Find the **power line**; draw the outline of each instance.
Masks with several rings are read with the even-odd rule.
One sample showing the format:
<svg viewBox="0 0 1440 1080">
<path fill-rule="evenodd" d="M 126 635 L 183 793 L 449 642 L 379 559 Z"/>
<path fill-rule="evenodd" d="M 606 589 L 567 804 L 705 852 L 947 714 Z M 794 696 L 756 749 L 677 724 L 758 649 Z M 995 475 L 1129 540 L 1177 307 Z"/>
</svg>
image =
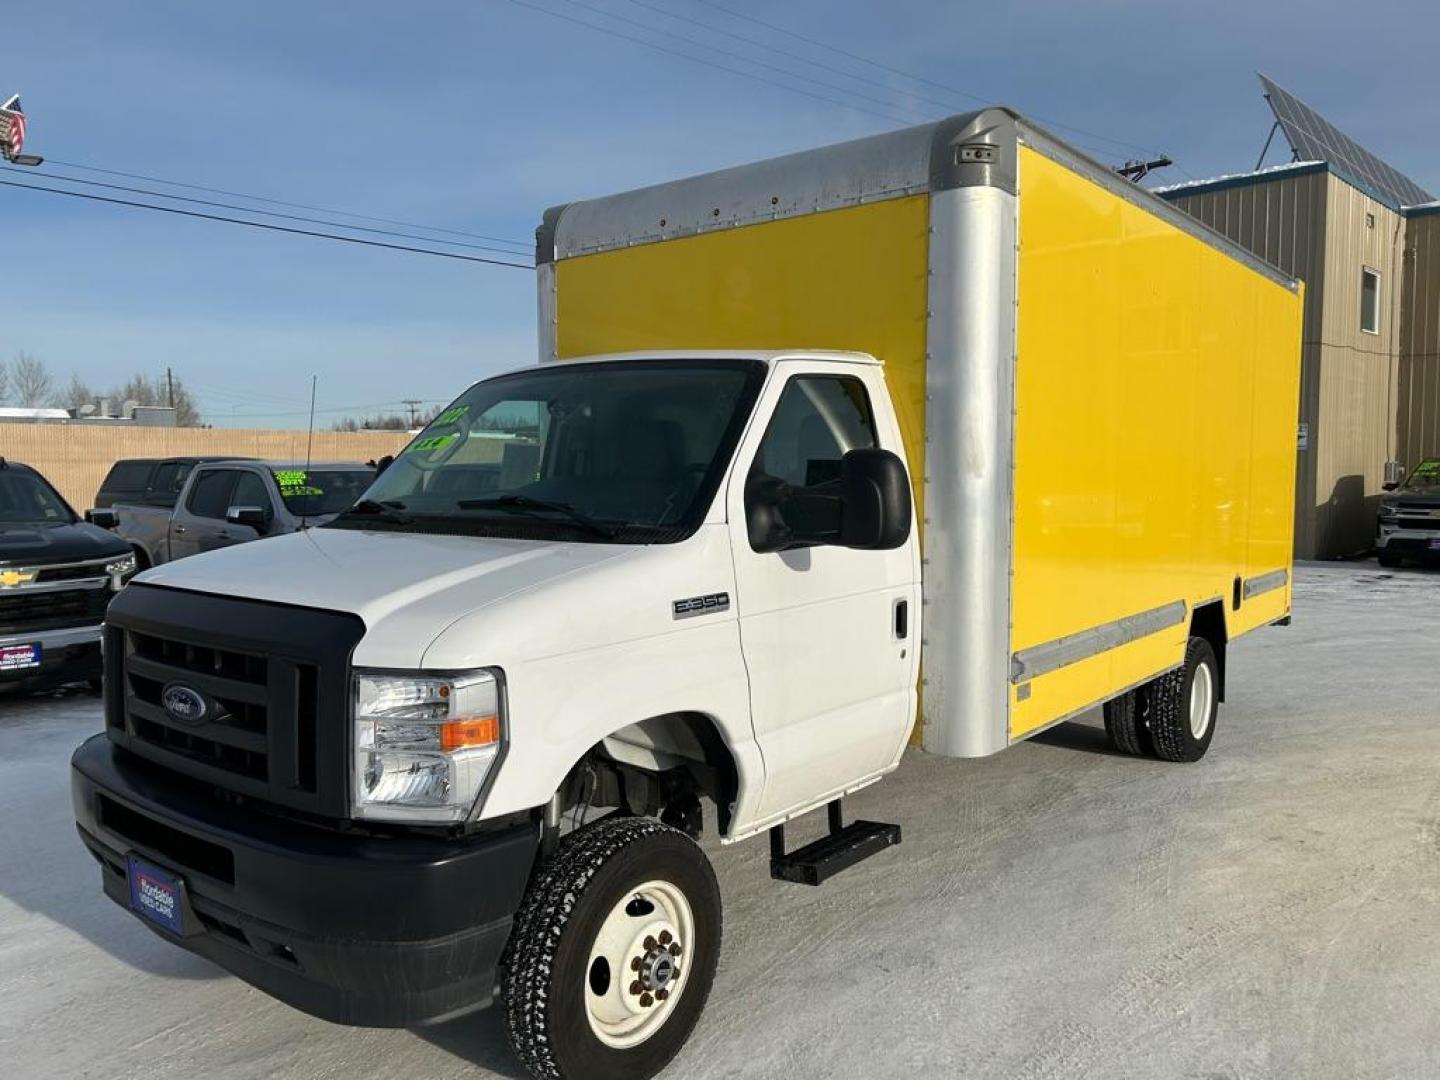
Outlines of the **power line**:
<svg viewBox="0 0 1440 1080">
<path fill-rule="evenodd" d="M 816 93 L 750 72 L 706 59 L 687 52 L 669 47 L 560 12 L 556 12 L 525 0 L 506 0 L 511 4 L 537 12 L 660 52 L 681 58 L 833 105 L 872 115 L 893 122 L 911 123 L 910 119 L 891 113 L 884 113 L 859 105 Z"/>
<path fill-rule="evenodd" d="M 854 61 L 922 85 L 929 86 L 983 105 L 995 104 L 992 100 L 949 85 L 909 73 L 876 60 L 741 12 L 711 0 L 698 0 L 726 14 Z M 1069 131 L 1121 147 L 1150 154 L 1155 147 L 1144 147 L 1072 125 L 1065 124 L 1032 114 L 1032 118 L 1053 127 Z"/>
<path fill-rule="evenodd" d="M 430 232 L 444 233 L 518 247 L 526 254 L 534 247 L 532 242 L 491 236 L 472 232 L 361 214 L 344 210 L 294 202 L 141 174 L 48 158 L 50 164 L 87 171 L 156 183 L 292 208 L 332 214 Z"/>
<path fill-rule="evenodd" d="M 337 228 L 427 242 L 434 242 L 500 254 L 519 256 L 521 253 L 490 246 L 459 241 L 446 240 L 414 234 L 348 224 L 343 222 L 289 214 L 186 196 L 176 195 L 150 189 L 90 180 L 47 171 L 25 170 L 25 175 L 37 176 L 65 182 L 125 192 L 260 215 L 285 220 L 297 221 Z M 18 168 L 4 166 L 5 171 L 22 172 Z"/>
<path fill-rule="evenodd" d="M 625 0 L 634 6 L 657 13 L 664 17 L 696 26 L 731 39 L 792 59 L 809 66 L 882 89 L 888 93 L 901 95 L 948 110 L 954 107 L 952 103 L 925 96 L 880 80 L 853 73 L 838 67 L 811 59 L 799 53 L 779 48 L 756 38 L 736 33 L 713 24 L 671 11 L 659 5 L 648 3 L 643 0 Z"/>
<path fill-rule="evenodd" d="M 713 53 L 780 74 L 788 78 L 795 79 L 843 94 L 847 94 L 885 108 L 893 108 L 892 103 L 878 99 L 872 95 L 835 83 L 797 74 L 786 68 L 736 52 L 718 47 L 709 42 L 672 32 L 665 31 L 639 20 L 632 19 L 582 0 L 562 0 L 573 7 L 578 7 L 651 33 L 664 34 L 687 44 L 708 50 Z M 913 118 L 906 118 L 906 122 L 914 122 Z"/>
<path fill-rule="evenodd" d="M 276 417 L 307 416 L 310 412 L 309 408 L 291 411 L 264 411 L 227 413 L 219 410 L 210 410 L 210 415 L 229 418 Z M 316 414 L 355 413 L 373 409 L 382 409 L 406 404 L 406 402 L 391 400 L 366 404 L 349 405 L 314 410 Z M 416 399 L 416 404 L 446 404 L 449 399 L 434 399 L 420 400 Z"/>
<path fill-rule="evenodd" d="M 526 270 L 533 270 L 532 265 L 476 256 L 365 239 L 193 211 L 87 193 L 4 180 L 0 180 L 0 186 L 26 189 L 116 205 L 138 208 L 205 220 L 228 223 L 288 234 L 333 240 L 352 244 L 428 255 L 462 261 Z"/>
</svg>

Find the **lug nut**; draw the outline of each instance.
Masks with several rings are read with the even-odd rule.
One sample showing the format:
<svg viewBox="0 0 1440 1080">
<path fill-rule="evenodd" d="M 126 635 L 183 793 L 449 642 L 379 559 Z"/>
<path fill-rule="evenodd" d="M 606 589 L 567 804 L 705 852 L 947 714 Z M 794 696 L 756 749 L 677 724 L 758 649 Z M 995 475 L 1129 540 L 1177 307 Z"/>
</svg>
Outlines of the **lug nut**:
<svg viewBox="0 0 1440 1080">
<path fill-rule="evenodd" d="M 669 931 L 662 931 L 659 936 L 659 944 L 663 946 L 670 944 L 673 939 Z"/>
<path fill-rule="evenodd" d="M 630 992 L 632 995 L 641 993 L 643 988 L 640 980 L 635 980 L 630 986 Z"/>
<path fill-rule="evenodd" d="M 671 992 L 667 989 L 661 989 L 656 992 L 656 998 L 661 1001 L 667 1000 Z"/>
<path fill-rule="evenodd" d="M 682 953 L 682 949 L 679 943 L 675 942 L 670 945 L 669 952 L 672 957 L 679 957 Z"/>
<path fill-rule="evenodd" d="M 638 972 L 642 966 L 642 958 L 638 957 L 633 958 L 630 965 L 631 970 Z"/>
<path fill-rule="evenodd" d="M 640 997 L 640 1005 L 645 1008 L 651 1007 L 654 1003 L 654 999 L 648 992 Z"/>
<path fill-rule="evenodd" d="M 644 948 L 648 951 L 653 950 L 658 946 L 655 938 L 651 936 L 647 936 L 644 940 Z"/>
</svg>

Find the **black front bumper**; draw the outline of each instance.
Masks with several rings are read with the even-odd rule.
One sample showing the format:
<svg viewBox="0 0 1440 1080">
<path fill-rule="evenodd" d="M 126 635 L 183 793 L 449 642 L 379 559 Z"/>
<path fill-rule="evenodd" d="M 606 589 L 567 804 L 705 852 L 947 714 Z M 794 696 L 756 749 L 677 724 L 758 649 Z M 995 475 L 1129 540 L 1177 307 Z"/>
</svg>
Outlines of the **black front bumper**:
<svg viewBox="0 0 1440 1080">
<path fill-rule="evenodd" d="M 27 692 L 48 689 L 68 683 L 98 680 L 102 675 L 101 627 L 97 626 L 42 630 L 31 632 L 8 630 L 0 634 L 0 646 L 38 644 L 41 648 L 40 667 L 0 672 L 0 692 Z"/>
<path fill-rule="evenodd" d="M 163 937 L 222 966 L 261 990 L 307 1013 L 338 1023 L 402 1028 L 437 1022 L 491 1004 L 496 987 L 498 965 L 538 848 L 539 824 L 524 823 L 466 838 L 346 833 L 280 818 L 218 801 L 96 736 L 82 745 L 72 757 L 72 798 L 81 839 L 101 864 L 105 893 L 128 910 L 127 854 L 137 855 L 182 879 L 186 895 L 184 937 L 143 922 Z"/>
</svg>

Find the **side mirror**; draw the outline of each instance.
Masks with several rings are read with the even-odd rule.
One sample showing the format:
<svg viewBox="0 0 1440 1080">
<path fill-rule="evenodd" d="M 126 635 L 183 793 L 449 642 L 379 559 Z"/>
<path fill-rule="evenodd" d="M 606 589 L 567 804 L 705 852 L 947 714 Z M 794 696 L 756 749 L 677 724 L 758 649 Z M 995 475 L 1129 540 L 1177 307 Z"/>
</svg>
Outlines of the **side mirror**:
<svg viewBox="0 0 1440 1080">
<path fill-rule="evenodd" d="M 113 509 L 105 508 L 88 509 L 84 515 L 86 520 L 100 528 L 113 529 L 118 526 L 118 514 Z"/>
<path fill-rule="evenodd" d="M 847 547 L 865 550 L 892 550 L 905 544 L 910 534 L 912 514 L 911 491 L 904 464 L 896 454 L 882 449 L 858 449 L 847 452 L 842 460 L 840 544 Z"/>
<path fill-rule="evenodd" d="M 1381 486 L 1384 491 L 1389 492 L 1398 489 L 1399 483 L 1395 481 L 1386 481 Z"/>
<path fill-rule="evenodd" d="M 226 519 L 231 524 L 250 527 L 262 532 L 268 528 L 271 518 L 270 510 L 263 507 L 246 505 L 248 506 L 231 506 L 227 512 Z"/>
<path fill-rule="evenodd" d="M 910 534 L 912 510 L 910 489 L 905 467 L 896 454 L 880 449 L 859 449 L 843 455 L 840 480 L 812 487 L 795 487 L 777 478 L 763 474 L 752 475 L 747 483 L 745 498 L 749 539 L 753 550 L 760 553 L 777 552 L 803 546 L 830 545 L 865 550 L 890 550 L 903 546 Z"/>
</svg>

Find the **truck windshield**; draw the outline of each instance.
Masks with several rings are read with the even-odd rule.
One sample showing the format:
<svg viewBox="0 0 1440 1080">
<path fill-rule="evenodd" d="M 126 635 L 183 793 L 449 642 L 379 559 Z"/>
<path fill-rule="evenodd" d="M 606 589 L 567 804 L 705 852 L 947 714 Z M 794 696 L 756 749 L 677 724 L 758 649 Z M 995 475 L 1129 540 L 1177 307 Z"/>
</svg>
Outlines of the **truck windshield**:
<svg viewBox="0 0 1440 1080">
<path fill-rule="evenodd" d="M 335 526 L 627 543 L 673 542 L 693 533 L 710 505 L 764 378 L 764 364 L 748 360 L 647 359 L 594 364 L 555 364 L 478 383 L 437 416 L 374 482 L 362 500 L 334 522 Z"/>
<path fill-rule="evenodd" d="M 75 515 L 50 485 L 36 475 L 12 469 L 0 469 L 0 524 L 69 524 L 75 522 Z"/>
<path fill-rule="evenodd" d="M 285 507 L 296 517 L 321 516 L 339 513 L 355 503 L 374 479 L 373 473 L 359 469 L 337 470 L 293 468 L 271 470 Z"/>
</svg>

